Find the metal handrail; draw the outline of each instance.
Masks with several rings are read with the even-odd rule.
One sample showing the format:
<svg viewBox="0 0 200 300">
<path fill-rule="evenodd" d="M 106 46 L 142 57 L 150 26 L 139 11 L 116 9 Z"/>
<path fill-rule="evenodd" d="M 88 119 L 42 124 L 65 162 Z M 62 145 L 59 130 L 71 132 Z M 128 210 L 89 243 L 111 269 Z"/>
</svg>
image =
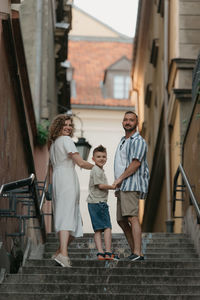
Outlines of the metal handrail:
<svg viewBox="0 0 200 300">
<path fill-rule="evenodd" d="M 8 183 L 4 184 L 1 185 L 0 190 L 0 197 L 4 191 L 5 192 L 19 188 L 24 186 L 29 185 L 29 186 L 32 185 L 35 179 L 35 174 L 32 173 L 28 178 L 23 179 Z"/>
<path fill-rule="evenodd" d="M 41 197 L 40 206 L 39 207 L 41 213 L 42 211 L 42 209 L 44 202 L 46 192 L 47 182 L 47 176 L 46 176 L 44 184 L 44 186 Z"/>
<path fill-rule="evenodd" d="M 177 171 L 174 177 L 174 190 L 173 207 L 175 207 L 175 200 L 176 202 L 175 191 L 177 186 L 177 182 L 179 174 L 181 173 L 183 181 L 189 192 L 190 197 L 191 201 L 195 208 L 198 219 L 200 219 L 200 210 L 199 205 L 197 201 L 191 188 L 191 186 L 184 170 L 181 164 L 179 164 Z"/>
<path fill-rule="evenodd" d="M 0 186 L 0 197 L 10 196 L 9 192 L 14 193 L 24 193 L 22 192 L 26 190 L 22 190 L 18 189 L 23 187 L 28 186 L 28 189 L 29 190 L 25 191 L 31 193 L 35 207 L 36 214 L 35 216 L 31 215 L 21 215 L 23 216 L 9 214 L 7 217 L 15 217 L 20 218 L 18 217 L 25 218 L 33 218 L 37 217 L 39 220 L 41 227 L 43 237 L 45 241 L 45 239 L 44 214 L 42 211 L 43 206 L 45 197 L 47 182 L 47 175 L 44 182 L 44 184 L 42 187 L 42 192 L 40 196 L 39 192 L 39 188 L 41 190 L 38 185 L 38 182 L 35 180 L 36 178 L 35 174 L 32 173 L 28 178 L 26 178 L 12 182 L 7 183 Z M 6 214 L 2 215 L 6 217 Z"/>
</svg>

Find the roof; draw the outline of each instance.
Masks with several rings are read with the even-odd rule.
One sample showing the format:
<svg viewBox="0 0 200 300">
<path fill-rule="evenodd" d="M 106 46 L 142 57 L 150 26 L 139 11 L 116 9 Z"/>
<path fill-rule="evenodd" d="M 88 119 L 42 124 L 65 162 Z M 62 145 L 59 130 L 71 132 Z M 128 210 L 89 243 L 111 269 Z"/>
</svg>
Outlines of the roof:
<svg viewBox="0 0 200 300">
<path fill-rule="evenodd" d="M 68 59 L 74 69 L 74 73 L 73 78 L 76 83 L 76 98 L 71 98 L 71 104 L 87 105 L 104 106 L 113 106 L 128 107 L 132 106 L 131 100 L 123 99 L 118 100 L 118 99 L 103 98 L 101 90 L 101 84 L 103 81 L 105 72 L 108 67 L 113 64 L 121 58 L 125 56 L 130 60 L 132 59 L 132 42 L 129 43 L 120 41 L 108 41 L 98 40 L 100 41 L 92 40 L 89 41 L 85 40 L 75 40 L 71 39 L 69 42 L 69 48 Z"/>
</svg>

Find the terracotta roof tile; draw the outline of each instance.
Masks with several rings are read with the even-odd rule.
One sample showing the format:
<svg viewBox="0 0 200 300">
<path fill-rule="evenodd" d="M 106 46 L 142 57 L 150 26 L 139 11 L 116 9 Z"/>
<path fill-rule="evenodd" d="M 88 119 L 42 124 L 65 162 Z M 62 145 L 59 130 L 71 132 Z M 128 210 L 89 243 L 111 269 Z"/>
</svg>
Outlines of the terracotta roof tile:
<svg viewBox="0 0 200 300">
<path fill-rule="evenodd" d="M 132 43 L 111 42 L 77 41 L 69 40 L 69 47 L 68 58 L 72 65 L 74 69 L 74 73 L 73 78 L 76 82 L 76 98 L 71 98 L 71 104 L 99 105 L 112 106 L 132 106 L 131 100 L 123 99 L 118 100 L 116 99 L 108 99 L 103 98 L 101 91 L 100 84 L 103 80 L 105 70 L 112 64 L 119 60 L 122 56 L 126 56 L 130 61 L 132 58 Z"/>
</svg>

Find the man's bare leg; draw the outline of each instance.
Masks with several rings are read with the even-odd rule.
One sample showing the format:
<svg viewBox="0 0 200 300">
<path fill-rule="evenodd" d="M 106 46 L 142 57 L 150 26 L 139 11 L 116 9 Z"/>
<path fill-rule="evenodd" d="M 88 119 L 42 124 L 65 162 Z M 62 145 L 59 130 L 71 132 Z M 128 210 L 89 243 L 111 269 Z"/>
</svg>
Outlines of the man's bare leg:
<svg viewBox="0 0 200 300">
<path fill-rule="evenodd" d="M 129 245 L 132 252 L 134 252 L 134 241 L 132 233 L 132 229 L 128 222 L 129 221 L 122 220 L 120 221 L 118 221 L 119 226 L 121 227 L 124 233 Z"/>
<path fill-rule="evenodd" d="M 133 253 L 137 255 L 141 256 L 141 225 L 140 225 L 138 217 L 128 217 L 128 220 L 131 225 L 132 239 L 133 237 L 134 242 L 134 246 Z"/>
</svg>

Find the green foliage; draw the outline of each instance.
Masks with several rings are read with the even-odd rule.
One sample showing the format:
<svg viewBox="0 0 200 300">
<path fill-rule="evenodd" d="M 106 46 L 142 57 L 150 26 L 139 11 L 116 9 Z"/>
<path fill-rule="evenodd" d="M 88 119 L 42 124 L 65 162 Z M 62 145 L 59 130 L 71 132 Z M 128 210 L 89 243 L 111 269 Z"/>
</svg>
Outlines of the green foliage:
<svg viewBox="0 0 200 300">
<path fill-rule="evenodd" d="M 37 126 L 37 143 L 42 146 L 46 144 L 48 139 L 48 133 L 49 121 L 47 120 L 42 120 Z"/>
</svg>

